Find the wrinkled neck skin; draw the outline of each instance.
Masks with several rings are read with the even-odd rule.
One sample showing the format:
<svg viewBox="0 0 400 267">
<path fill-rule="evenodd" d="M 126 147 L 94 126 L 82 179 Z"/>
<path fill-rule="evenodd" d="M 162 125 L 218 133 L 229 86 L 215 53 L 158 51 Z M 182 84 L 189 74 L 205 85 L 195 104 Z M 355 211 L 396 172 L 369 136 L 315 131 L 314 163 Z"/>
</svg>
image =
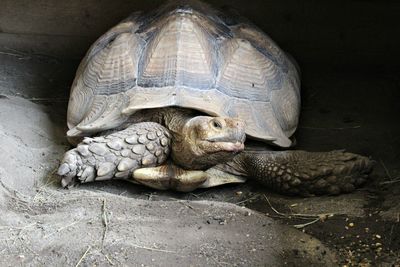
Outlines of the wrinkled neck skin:
<svg viewBox="0 0 400 267">
<path fill-rule="evenodd" d="M 171 155 L 174 163 L 186 169 L 195 170 L 205 170 L 221 162 L 226 162 L 232 159 L 236 153 L 235 152 L 229 153 L 222 151 L 220 146 L 216 146 L 214 147 L 208 143 L 202 144 L 199 141 L 199 137 L 194 125 L 199 117 L 195 117 L 187 120 L 184 124 L 180 125 L 179 131 L 173 133 L 174 137 L 172 141 L 172 153 Z M 180 123 L 182 121 L 176 121 Z"/>
<path fill-rule="evenodd" d="M 159 123 L 165 126 L 170 126 L 177 129 L 183 127 L 187 120 L 195 116 L 200 115 L 195 110 L 173 107 L 165 107 L 167 108 L 162 108 L 148 109 L 140 110 L 136 112 L 130 117 L 126 123 L 129 124 L 150 121 Z"/>
<path fill-rule="evenodd" d="M 244 149 L 244 125 L 232 125 L 237 122 L 232 119 L 219 119 L 224 125 L 224 130 L 221 130 L 221 135 L 211 127 L 208 130 L 209 122 L 214 117 L 204 116 L 193 110 L 178 108 L 163 108 L 159 109 L 145 110 L 136 112 L 130 123 L 136 122 L 151 121 L 159 123 L 167 127 L 173 136 L 171 147 L 171 156 L 174 163 L 185 169 L 198 170 L 204 170 L 217 164 L 226 162 L 230 160 L 239 152 Z M 211 143 L 206 141 L 210 137 L 217 137 L 218 139 Z M 237 143 L 231 139 L 239 140 Z M 200 125 L 205 127 L 198 127 Z"/>
<path fill-rule="evenodd" d="M 187 122 L 193 117 L 199 114 L 193 110 L 188 109 L 176 108 L 160 108 L 154 109 L 142 110 L 137 112 L 130 118 L 126 124 L 130 124 L 134 123 L 150 121 L 162 124 L 163 125 L 168 128 L 171 133 L 176 138 L 180 139 L 182 134 L 182 130 Z"/>
<path fill-rule="evenodd" d="M 197 115 L 194 111 L 176 108 L 165 108 L 160 110 L 153 116 L 152 121 L 155 121 L 164 125 L 168 128 L 173 136 L 171 146 L 171 155 L 174 162 L 176 164 L 187 169 L 202 169 L 207 166 L 194 166 L 193 161 L 198 157 L 196 152 L 200 152 L 192 149 L 196 147 L 194 143 L 191 138 L 191 134 L 188 129 L 190 124 L 190 120 Z"/>
</svg>

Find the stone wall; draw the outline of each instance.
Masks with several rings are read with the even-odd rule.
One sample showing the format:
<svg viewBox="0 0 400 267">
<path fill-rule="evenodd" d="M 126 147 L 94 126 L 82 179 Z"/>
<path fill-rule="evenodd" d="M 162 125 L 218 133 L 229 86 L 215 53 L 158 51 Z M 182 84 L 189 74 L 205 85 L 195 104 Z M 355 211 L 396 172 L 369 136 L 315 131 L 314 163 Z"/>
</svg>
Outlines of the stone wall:
<svg viewBox="0 0 400 267">
<path fill-rule="evenodd" d="M 241 13 L 263 29 L 285 49 L 295 56 L 302 65 L 315 64 L 327 65 L 338 68 L 383 67 L 399 66 L 400 50 L 400 37 L 398 23 L 398 14 L 400 14 L 400 2 L 387 0 L 382 1 L 366 0 L 312 1 L 280 0 L 254 0 L 250 1 L 236 0 L 208 0 L 213 6 L 220 7 L 228 5 L 236 9 Z M 149 10 L 164 2 L 160 0 L 147 1 L 129 0 L 102 1 L 96 0 L 71 0 L 67 1 L 45 0 L 18 0 L 1 0 L 0 19 L 0 47 L 19 49 L 65 57 L 81 57 L 89 45 L 102 33 L 132 12 L 139 10 Z"/>
</svg>

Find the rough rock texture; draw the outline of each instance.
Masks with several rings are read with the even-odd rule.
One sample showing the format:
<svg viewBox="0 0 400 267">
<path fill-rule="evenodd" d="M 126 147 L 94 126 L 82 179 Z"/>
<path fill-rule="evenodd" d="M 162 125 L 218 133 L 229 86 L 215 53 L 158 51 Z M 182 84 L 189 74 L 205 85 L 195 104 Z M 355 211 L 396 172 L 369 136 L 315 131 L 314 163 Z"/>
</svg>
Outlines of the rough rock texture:
<svg viewBox="0 0 400 267">
<path fill-rule="evenodd" d="M 317 240 L 291 227 L 279 224 L 263 214 L 231 204 L 209 201 L 182 201 L 174 199 L 167 201 L 155 201 L 135 199 L 99 191 L 89 191 L 82 188 L 71 190 L 59 189 L 59 183 L 51 174 L 64 150 L 62 129 L 52 122 L 44 107 L 20 98 L 3 96 L 0 100 L 0 160 L 1 164 L 0 187 L 0 266 L 72 265 L 81 264 L 105 266 L 111 264 L 119 265 L 174 266 L 218 266 L 223 265 L 252 266 L 311 265 L 334 265 L 335 255 Z"/>
<path fill-rule="evenodd" d="M 0 173 L 1 181 L 14 189 L 26 194 L 32 194 L 32 189 L 36 185 L 53 169 L 57 167 L 60 158 L 65 148 L 60 141 L 63 137 L 62 129 L 54 127 L 50 119 L 49 114 L 45 112 L 45 107 L 41 106 L 20 98 L 2 96 L 0 99 L 0 143 Z M 58 140 L 57 144 L 54 140 Z"/>
</svg>

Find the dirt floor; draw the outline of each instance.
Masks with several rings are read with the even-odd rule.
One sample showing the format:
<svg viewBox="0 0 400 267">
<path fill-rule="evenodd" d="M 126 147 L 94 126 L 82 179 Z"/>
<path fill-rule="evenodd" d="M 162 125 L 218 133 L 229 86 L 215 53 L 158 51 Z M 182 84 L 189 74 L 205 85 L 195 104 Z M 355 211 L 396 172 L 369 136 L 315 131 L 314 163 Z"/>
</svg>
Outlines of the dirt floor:
<svg viewBox="0 0 400 267">
<path fill-rule="evenodd" d="M 239 185 L 230 185 L 187 193 L 161 192 L 120 181 L 111 181 L 88 184 L 69 190 L 60 189 L 58 181 L 53 173 L 63 153 L 68 147 L 64 135 L 66 129 L 65 116 L 69 88 L 77 63 L 39 55 L 31 55 L 5 49 L 0 55 L 0 212 L 0 266 L 33 265 L 95 265 L 174 266 L 178 265 L 244 266 L 400 266 L 400 126 L 398 122 L 400 93 L 400 78 L 394 74 L 348 70 L 330 70 L 312 66 L 303 68 L 303 106 L 301 123 L 296 136 L 299 148 L 314 151 L 341 149 L 370 156 L 376 162 L 375 169 L 368 184 L 352 194 L 306 198 L 281 196 L 250 182 Z"/>
</svg>

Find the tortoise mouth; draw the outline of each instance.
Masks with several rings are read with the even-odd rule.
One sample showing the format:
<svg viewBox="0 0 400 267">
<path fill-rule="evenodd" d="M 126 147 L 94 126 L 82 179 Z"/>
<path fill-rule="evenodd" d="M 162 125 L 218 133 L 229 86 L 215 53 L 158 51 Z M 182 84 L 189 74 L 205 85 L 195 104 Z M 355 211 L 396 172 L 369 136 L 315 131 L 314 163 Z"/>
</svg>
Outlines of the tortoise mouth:
<svg viewBox="0 0 400 267">
<path fill-rule="evenodd" d="M 203 139 L 203 141 L 207 141 L 211 143 L 218 143 L 216 142 L 225 143 L 244 143 L 244 141 L 240 139 L 244 139 L 243 138 L 239 138 L 231 137 L 233 138 L 221 137 L 211 137 L 213 138 L 209 138 Z"/>
<path fill-rule="evenodd" d="M 235 154 L 240 152 L 244 150 L 244 143 L 240 142 L 234 142 L 236 143 L 228 142 L 217 142 L 222 149 L 227 152 L 231 152 L 235 153 Z"/>
<path fill-rule="evenodd" d="M 203 140 L 202 139 L 203 147 L 209 147 L 210 152 L 214 153 L 223 152 L 228 152 L 236 154 L 244 150 L 244 142 L 243 142 L 239 140 L 229 140 L 223 139 L 223 141 L 219 141 L 217 137 L 216 139 L 209 139 Z"/>
</svg>

